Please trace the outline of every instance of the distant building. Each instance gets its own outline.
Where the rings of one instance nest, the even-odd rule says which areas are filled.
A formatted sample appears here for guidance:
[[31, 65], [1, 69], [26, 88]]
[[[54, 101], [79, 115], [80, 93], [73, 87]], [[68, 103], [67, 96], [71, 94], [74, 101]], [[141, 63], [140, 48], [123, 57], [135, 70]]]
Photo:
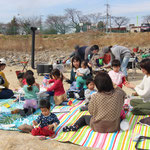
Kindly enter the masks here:
[[132, 33], [141, 32], [141, 26], [134, 26], [130, 27], [130, 32]]

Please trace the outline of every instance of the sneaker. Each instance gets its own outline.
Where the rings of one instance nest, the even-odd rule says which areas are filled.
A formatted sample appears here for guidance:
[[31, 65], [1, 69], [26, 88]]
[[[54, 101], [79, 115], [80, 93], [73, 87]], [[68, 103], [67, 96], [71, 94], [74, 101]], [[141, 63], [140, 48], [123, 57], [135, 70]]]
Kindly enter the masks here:
[[63, 129], [63, 132], [67, 132], [71, 131], [69, 127], [67, 126], [66, 125]]
[[74, 126], [70, 126], [70, 131], [77, 131], [78, 130], [77, 126], [73, 125]]

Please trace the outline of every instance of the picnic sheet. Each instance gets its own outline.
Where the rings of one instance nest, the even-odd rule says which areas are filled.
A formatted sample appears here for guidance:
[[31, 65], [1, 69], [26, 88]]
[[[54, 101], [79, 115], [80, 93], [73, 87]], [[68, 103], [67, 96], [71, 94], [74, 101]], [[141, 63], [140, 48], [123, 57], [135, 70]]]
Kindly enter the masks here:
[[[150, 116], [137, 116], [133, 115], [130, 111], [127, 115], [127, 119], [129, 122], [130, 126], [129, 130], [125, 132], [121, 131], [120, 131], [113, 133], [102, 133], [94, 132], [89, 126], [85, 126], [76, 132], [64, 132], [62, 131], [63, 127], [67, 125], [67, 126], [72, 125], [83, 115], [87, 115], [90, 114], [86, 111], [82, 112], [78, 111], [80, 106], [84, 105], [84, 101], [81, 101], [73, 100], [73, 106], [57, 106], [53, 109], [59, 110], [58, 109], [64, 110], [68, 109], [71, 111], [67, 113], [56, 113], [60, 121], [60, 123], [56, 129], [55, 132], [56, 134], [54, 138], [49, 138], [52, 140], [56, 140], [62, 142], [69, 142], [83, 146], [87, 147], [100, 148], [106, 150], [134, 150], [136, 142], [134, 140], [138, 135], [149, 136], [150, 138], [150, 127], [138, 124], [137, 123], [139, 120]], [[40, 110], [38, 110], [33, 114], [35, 115], [31, 115], [26, 118], [24, 118], [19, 115], [15, 114], [16, 115], [11, 115], [8, 110], [12, 110], [15, 108], [22, 108], [22, 104], [20, 103], [13, 103], [12, 100], [1, 100], [0, 103], [0, 109], [5, 104], [9, 104], [11, 107], [3, 111], [6, 111], [6, 113], [0, 113], [0, 129], [7, 130], [18, 130], [17, 127], [22, 124], [24, 123], [31, 124], [34, 118], [35, 120], [40, 113]], [[141, 142], [139, 146], [142, 148], [149, 149], [150, 147], [150, 142], [145, 141]]]

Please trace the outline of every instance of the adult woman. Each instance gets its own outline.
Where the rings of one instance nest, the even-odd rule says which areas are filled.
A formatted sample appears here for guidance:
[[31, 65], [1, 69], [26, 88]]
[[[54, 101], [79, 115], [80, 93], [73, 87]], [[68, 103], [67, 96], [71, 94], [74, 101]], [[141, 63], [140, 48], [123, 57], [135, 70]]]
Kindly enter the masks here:
[[124, 74], [126, 77], [126, 79], [128, 75], [127, 72], [127, 67], [129, 60], [131, 56], [131, 51], [127, 48], [123, 46], [115, 45], [113, 46], [105, 47], [103, 48], [103, 52], [104, 54], [109, 53], [111, 54], [111, 61], [115, 60], [113, 59], [118, 59], [120, 61], [121, 65], [121, 70]]
[[90, 126], [94, 131], [103, 133], [110, 132], [114, 132], [119, 130], [120, 128], [120, 115], [124, 101], [125, 95], [126, 95], [124, 91], [120, 88], [118, 87], [114, 89], [112, 81], [107, 73], [103, 72], [99, 72], [96, 76], [94, 80], [94, 82], [98, 90], [98, 92], [92, 95], [91, 99], [89, 103], [88, 108], [90, 115], [85, 115], [80, 118], [77, 121], [73, 126], [67, 127], [66, 125], [63, 130], [64, 132], [69, 131], [75, 131], [85, 125], [90, 125]]
[[81, 60], [78, 56], [74, 56], [72, 59], [72, 68], [70, 76], [70, 79], [66, 79], [66, 83], [67, 81], [70, 85], [71, 84], [70, 90], [77, 88], [76, 87], [76, 77], [75, 79], [76, 74], [76, 70], [80, 68], [81, 66]]
[[135, 93], [134, 94], [134, 95], [138, 95], [142, 98], [140, 100], [139, 98], [137, 99], [135, 98], [130, 101], [130, 104], [133, 106], [132, 113], [136, 115], [150, 115], [150, 59], [143, 59], [140, 63], [141, 71], [142, 69], [143, 74], [145, 74], [145, 75], [142, 81], [139, 85], [136, 86], [136, 85], [130, 83], [126, 83], [126, 86], [130, 88], [135, 90], [137, 92]]
[[[70, 90], [75, 90], [76, 88], [76, 70], [80, 68], [81, 66], [81, 60], [78, 56], [74, 56], [72, 59], [72, 68], [70, 76], [70, 79], [66, 79], [66, 83], [67, 81], [70, 85], [71, 84]], [[91, 77], [91, 74], [87, 75], [84, 75], [83, 78], [86, 79]]]
[[7, 99], [13, 96], [15, 94], [11, 91], [13, 90], [8, 89], [9, 87], [9, 83], [6, 78], [4, 73], [2, 71], [5, 69], [6, 65], [6, 60], [2, 58], [1, 60], [0, 58], [0, 75], [3, 79], [5, 81], [1, 84], [0, 91], [0, 99]]

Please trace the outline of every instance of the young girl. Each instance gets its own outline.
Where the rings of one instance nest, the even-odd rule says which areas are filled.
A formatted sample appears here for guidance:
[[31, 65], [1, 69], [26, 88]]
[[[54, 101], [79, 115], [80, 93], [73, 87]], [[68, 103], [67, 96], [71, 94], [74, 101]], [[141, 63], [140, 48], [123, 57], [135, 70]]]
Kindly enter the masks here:
[[77, 76], [76, 83], [77, 81], [76, 85], [77, 89], [80, 89], [83, 84], [83, 88], [86, 89], [87, 88], [86, 83], [86, 79], [83, 78], [85, 74], [86, 75], [90, 74], [90, 69], [89, 71], [88, 65], [86, 61], [82, 61], [81, 64], [81, 68], [77, 69], [76, 73], [77, 71]]
[[26, 78], [27, 85], [25, 85], [23, 86], [23, 90], [25, 94], [24, 96], [25, 102], [23, 106], [24, 109], [23, 110], [19, 109], [17, 109], [11, 112], [12, 114], [16, 113], [20, 113], [20, 115], [24, 116], [32, 114], [37, 108], [37, 93], [39, 92], [39, 88], [38, 90], [37, 86], [33, 85], [35, 84], [35, 79], [32, 75], [28, 75]]
[[[17, 75], [17, 79], [18, 77], [20, 87], [24, 87], [22, 86], [27, 85], [26, 77], [29, 75], [32, 76], [34, 76], [34, 74], [32, 70], [28, 70], [24, 73], [25, 72], [21, 72]], [[39, 88], [40, 88], [38, 83], [35, 82], [34, 85], [35, 85]]]
[[95, 84], [93, 79], [88, 79], [86, 82], [87, 88], [89, 89], [86, 89], [84, 93], [85, 97], [85, 106], [83, 106], [79, 109], [82, 111], [84, 111], [88, 110], [88, 105], [90, 101], [91, 97], [92, 94], [96, 92], [97, 91], [93, 88], [95, 88]]
[[138, 96], [138, 95], [142, 98], [136, 99], [136, 98], [131, 100], [130, 103], [132, 107], [133, 105], [132, 113], [135, 115], [150, 115], [150, 59], [144, 59], [140, 62], [140, 66], [143, 73], [145, 75], [142, 81], [139, 85], [136, 86], [136, 85], [130, 83], [126, 83], [126, 86], [136, 91], [137, 92], [133, 94], [136, 96]]
[[116, 59], [112, 61], [112, 66], [113, 70], [109, 71], [109, 73], [108, 73], [110, 77], [111, 78], [113, 83], [121, 88], [122, 88], [123, 84], [125, 84], [126, 80], [125, 81], [125, 76], [120, 70], [120, 65], [121, 65], [119, 60]]
[[75, 131], [82, 127], [86, 125], [90, 125], [90, 126], [94, 131], [102, 133], [113, 132], [120, 130], [120, 115], [124, 100], [126, 94], [125, 93], [122, 89], [118, 87], [114, 89], [112, 82], [108, 74], [104, 72], [100, 71], [95, 77], [94, 82], [98, 90], [98, 92], [92, 95], [91, 99], [88, 106], [88, 110], [90, 114], [91, 115], [85, 115], [80, 118], [79, 119], [73, 126], [67, 127], [67, 126], [63, 128], [63, 131], [71, 131], [69, 130]]
[[54, 69], [52, 72], [52, 78], [54, 78], [49, 80], [49, 84], [54, 82], [54, 83], [51, 87], [47, 88], [48, 93], [49, 92], [54, 91], [54, 97], [55, 105], [59, 105], [68, 98], [67, 97], [67, 96], [64, 89], [62, 81], [63, 81], [63, 76], [58, 69]]
[[60, 122], [55, 114], [51, 113], [50, 110], [50, 102], [46, 100], [41, 100], [40, 103], [39, 108], [40, 106], [41, 113], [36, 120], [33, 121], [33, 126], [25, 124], [22, 125], [18, 127], [18, 128], [24, 132], [29, 133], [30, 131], [33, 136], [39, 135], [46, 136], [51, 136], [55, 134], [54, 129]]

